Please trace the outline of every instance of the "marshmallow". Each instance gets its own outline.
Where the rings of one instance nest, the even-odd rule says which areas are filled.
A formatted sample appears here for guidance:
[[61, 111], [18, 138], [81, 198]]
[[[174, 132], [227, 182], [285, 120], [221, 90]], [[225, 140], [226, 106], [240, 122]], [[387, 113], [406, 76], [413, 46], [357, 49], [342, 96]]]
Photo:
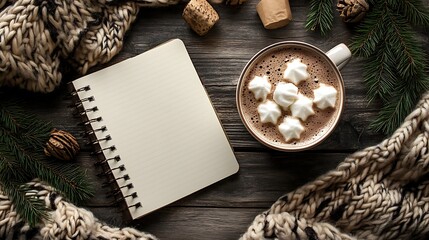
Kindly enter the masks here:
[[305, 96], [301, 94], [298, 94], [298, 99], [290, 106], [292, 115], [294, 117], [299, 118], [304, 121], [306, 121], [308, 117], [315, 114], [315, 113], [312, 107], [313, 103], [313, 101]]
[[307, 65], [303, 63], [302, 63], [300, 59], [295, 59], [288, 63], [287, 62], [287, 67], [284, 73], [283, 77], [296, 85], [298, 85], [300, 82], [309, 78], [309, 74], [307, 71]]
[[275, 103], [272, 101], [268, 100], [264, 103], [261, 103], [258, 107], [257, 109], [262, 123], [271, 123], [276, 124], [281, 114], [281, 110], [279, 106]]
[[337, 91], [334, 87], [321, 83], [319, 87], [320, 88], [315, 89], [314, 92], [314, 99], [313, 101], [319, 109], [325, 109], [329, 107], [334, 108], [337, 100]]
[[279, 132], [281, 133], [284, 138], [286, 142], [288, 142], [293, 139], [299, 139], [301, 135], [301, 134], [304, 130], [304, 128], [301, 123], [299, 119], [292, 117], [288, 116], [290, 117], [285, 117], [283, 121], [278, 127]]
[[298, 98], [298, 89], [294, 84], [290, 83], [279, 82], [276, 87], [273, 94], [273, 100], [285, 110], [291, 105], [292, 105], [294, 101]]
[[254, 95], [257, 100], [260, 100], [265, 101], [267, 97], [271, 90], [271, 85], [268, 80], [268, 76], [265, 75], [261, 77], [259, 76], [255, 76], [249, 83], [248, 88]]

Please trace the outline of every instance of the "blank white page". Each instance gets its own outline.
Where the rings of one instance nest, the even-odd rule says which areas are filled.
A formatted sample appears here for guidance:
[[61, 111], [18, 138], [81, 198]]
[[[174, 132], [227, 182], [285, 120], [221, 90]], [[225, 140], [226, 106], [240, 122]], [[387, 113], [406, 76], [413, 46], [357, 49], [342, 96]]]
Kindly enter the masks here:
[[137, 198], [126, 197], [127, 206], [140, 202], [143, 207], [129, 208], [131, 216], [135, 219], [199, 190], [237, 172], [238, 165], [231, 147], [207, 94], [200, 80], [182, 41], [175, 39], [137, 56], [73, 81], [76, 90], [89, 84], [91, 90], [78, 92], [80, 99], [94, 95], [95, 101], [84, 102], [84, 108], [98, 107], [97, 111], [88, 113], [89, 118], [102, 117], [102, 121], [91, 123], [93, 130], [105, 125], [108, 130], [96, 133], [99, 140], [109, 134], [112, 140], [100, 142], [102, 147], [115, 146], [116, 150], [107, 150], [103, 151], [106, 158], [120, 155], [121, 161], [108, 161], [111, 169], [124, 165], [125, 171], [113, 170], [115, 179], [127, 174], [131, 180], [118, 180], [119, 187], [131, 182], [134, 188], [122, 188], [124, 196], [137, 192]]

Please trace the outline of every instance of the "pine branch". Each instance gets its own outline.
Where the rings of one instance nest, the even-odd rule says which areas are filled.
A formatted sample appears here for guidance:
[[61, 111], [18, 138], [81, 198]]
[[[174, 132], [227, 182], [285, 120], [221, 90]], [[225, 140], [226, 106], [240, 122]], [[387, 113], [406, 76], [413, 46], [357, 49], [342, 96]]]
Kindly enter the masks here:
[[7, 182], [11, 180], [22, 183], [28, 181], [31, 177], [26, 173], [22, 171], [18, 171], [16, 170], [21, 168], [19, 161], [17, 161], [13, 155], [4, 145], [0, 145], [0, 183], [3, 182]]
[[[21, 119], [25, 118], [25, 115], [22, 115], [21, 111], [15, 106], [7, 104], [3, 103], [5, 102], [0, 102], [0, 126], [5, 127], [3, 128], [10, 129], [13, 133], [17, 133], [19, 126], [20, 128], [20, 124], [18, 119]], [[17, 112], [14, 115], [13, 112]], [[4, 100], [2, 99], [0, 99], [0, 100]]]
[[16, 105], [17, 103], [5, 101], [1, 99], [4, 102], [0, 102], [0, 126], [3, 130], [10, 131], [10, 135], [14, 135], [15, 137], [19, 137], [22, 141], [19, 142], [27, 144], [37, 149], [41, 147], [41, 145], [45, 143], [49, 137], [49, 133], [52, 128], [51, 123], [42, 121], [42, 120], [36, 118], [35, 116], [24, 111]]
[[425, 4], [420, 0], [389, 0], [389, 5], [394, 9], [399, 9], [398, 13], [406, 17], [408, 22], [413, 25], [416, 26], [429, 27], [429, 10]]
[[333, 13], [333, 7], [332, 0], [310, 0], [310, 4], [309, 13], [308, 12], [305, 28], [312, 31], [320, 30], [321, 35], [325, 35], [332, 29], [334, 16]]
[[398, 96], [394, 96], [394, 101], [391, 102], [384, 106], [383, 106], [376, 119], [376, 120], [371, 123], [369, 129], [376, 132], [380, 132], [387, 133], [393, 131], [391, 130], [397, 128], [406, 116], [406, 112], [410, 110], [410, 104], [411, 100], [409, 94], [405, 93]]
[[50, 183], [50, 185], [60, 192], [66, 198], [75, 203], [78, 203], [90, 198], [93, 194], [93, 190], [90, 183], [87, 178], [85, 173], [75, 166], [71, 164], [66, 164], [64, 163], [60, 164], [47, 160], [39, 160], [30, 166], [29, 171], [38, 173], [38, 178], [43, 181]]
[[0, 182], [0, 187], [2, 191], [6, 194], [15, 206], [15, 210], [30, 226], [34, 226], [43, 218], [47, 218], [46, 211], [45, 203], [36, 197], [26, 194], [31, 190], [23, 185], [17, 184], [9, 181], [7, 182]]
[[422, 93], [429, 89], [429, 77], [426, 71], [426, 55], [421, 45], [416, 39], [417, 34], [412, 28], [410, 24], [425, 23], [429, 16], [429, 11], [423, 6], [418, 5], [410, 6], [421, 1], [417, 0], [370, 0], [372, 7], [365, 19], [358, 27], [351, 48], [354, 54], [368, 58], [364, 66], [364, 80], [368, 89], [368, 97], [370, 101], [378, 97], [382, 100], [383, 106], [376, 119], [370, 126], [372, 130], [387, 134], [394, 131], [413, 108]]
[[368, 57], [372, 55], [376, 50], [379, 46], [380, 42], [385, 39], [385, 35], [387, 26], [385, 24], [385, 14], [382, 8], [375, 8], [366, 15], [365, 19], [361, 25], [356, 29], [356, 35], [352, 38], [352, 42], [350, 46], [351, 51], [356, 55], [361, 56]]
[[46, 143], [49, 138], [52, 127], [51, 123], [46, 122], [38, 120], [33, 118], [32, 122], [24, 123], [22, 126], [20, 133], [18, 137], [20, 141], [21, 142], [25, 143], [29, 147], [36, 149], [42, 149], [44, 144]]
[[43, 215], [44, 206], [42, 209], [38, 201], [33, 198], [29, 197], [26, 187], [20, 187], [33, 178], [38, 178], [52, 186], [65, 197], [76, 203], [92, 196], [92, 189], [85, 173], [73, 164], [53, 161], [47, 161], [43, 153], [43, 146], [48, 140], [50, 131], [52, 128], [50, 124], [35, 118], [34, 115], [26, 113], [12, 103], [8, 103], [0, 102], [0, 185], [16, 207], [16, 211], [30, 224], [35, 224]]
[[10, 135], [8, 139], [10, 150], [20, 162], [21, 167], [29, 174], [42, 180], [48, 183], [60, 192], [67, 198], [76, 203], [89, 198], [91, 195], [92, 190], [85, 174], [75, 166], [61, 163], [43, 160], [44, 157], [41, 150], [42, 146], [38, 149], [28, 149]]
[[415, 75], [425, 67], [424, 58], [424, 52], [420, 45], [414, 38], [416, 34], [407, 23], [406, 19], [404, 17], [391, 12], [387, 12], [387, 17], [391, 31], [387, 34], [386, 39], [386, 44], [389, 44], [395, 52], [393, 56], [397, 58], [397, 66], [398, 72], [401, 76], [405, 78], [408, 76]]
[[363, 77], [368, 89], [367, 93], [368, 99], [370, 102], [375, 99], [379, 98], [383, 100], [383, 102], [387, 102], [391, 100], [391, 93], [395, 91], [396, 84], [399, 80], [394, 67], [394, 61], [389, 53], [391, 51], [386, 44], [381, 44], [374, 54], [370, 55], [367, 60], [364, 66], [364, 73]]
[[[411, 85], [405, 81], [402, 81], [402, 86], [399, 86], [394, 92], [396, 93], [391, 97], [391, 101], [387, 102], [382, 108], [376, 120], [371, 123], [370, 129], [376, 132], [390, 133], [400, 125], [408, 114], [411, 112], [415, 105], [418, 100], [421, 93], [429, 88], [424, 89], [419, 83], [413, 82], [412, 81]], [[429, 78], [425, 79], [426, 84], [429, 82]]]

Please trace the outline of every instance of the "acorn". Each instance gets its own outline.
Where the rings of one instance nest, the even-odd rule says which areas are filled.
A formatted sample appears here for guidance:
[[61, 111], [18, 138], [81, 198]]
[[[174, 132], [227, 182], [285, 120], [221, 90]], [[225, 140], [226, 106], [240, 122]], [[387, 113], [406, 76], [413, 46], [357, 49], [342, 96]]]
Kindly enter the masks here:
[[44, 149], [45, 156], [53, 157], [62, 160], [68, 161], [72, 160], [76, 156], [80, 149], [79, 145], [76, 139], [73, 135], [66, 131], [54, 129], [50, 132], [50, 137]]

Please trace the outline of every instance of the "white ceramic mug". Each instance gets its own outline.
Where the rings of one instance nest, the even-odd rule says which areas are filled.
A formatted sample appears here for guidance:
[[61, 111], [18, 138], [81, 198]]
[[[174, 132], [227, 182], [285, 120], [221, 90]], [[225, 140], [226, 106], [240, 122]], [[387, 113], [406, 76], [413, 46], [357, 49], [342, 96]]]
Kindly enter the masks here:
[[[340, 116], [343, 110], [345, 90], [344, 89], [344, 82], [339, 70], [348, 63], [351, 57], [351, 53], [345, 44], [340, 44], [325, 53], [316, 47], [307, 43], [295, 41], [283, 41], [271, 45], [263, 49], [254, 55], [246, 65], [241, 74], [238, 82], [236, 94], [236, 101], [238, 112], [243, 123], [249, 132], [259, 141], [263, 144], [271, 148], [282, 151], [302, 151], [313, 147], [319, 144], [329, 136], [338, 124]], [[244, 87], [249, 80], [252, 72], [257, 66], [262, 59], [265, 59], [277, 51], [290, 51], [300, 49], [309, 55], [314, 56], [329, 67], [332, 79], [335, 79], [338, 91], [336, 108], [329, 122], [321, 132], [319, 130], [312, 141], [302, 141], [298, 140], [293, 144], [270, 139], [266, 136], [267, 134], [261, 131], [261, 127], [262, 123], [255, 123], [254, 116], [243, 111], [250, 108], [243, 105], [244, 96], [249, 97], [245, 94], [250, 94], [248, 90]]]

